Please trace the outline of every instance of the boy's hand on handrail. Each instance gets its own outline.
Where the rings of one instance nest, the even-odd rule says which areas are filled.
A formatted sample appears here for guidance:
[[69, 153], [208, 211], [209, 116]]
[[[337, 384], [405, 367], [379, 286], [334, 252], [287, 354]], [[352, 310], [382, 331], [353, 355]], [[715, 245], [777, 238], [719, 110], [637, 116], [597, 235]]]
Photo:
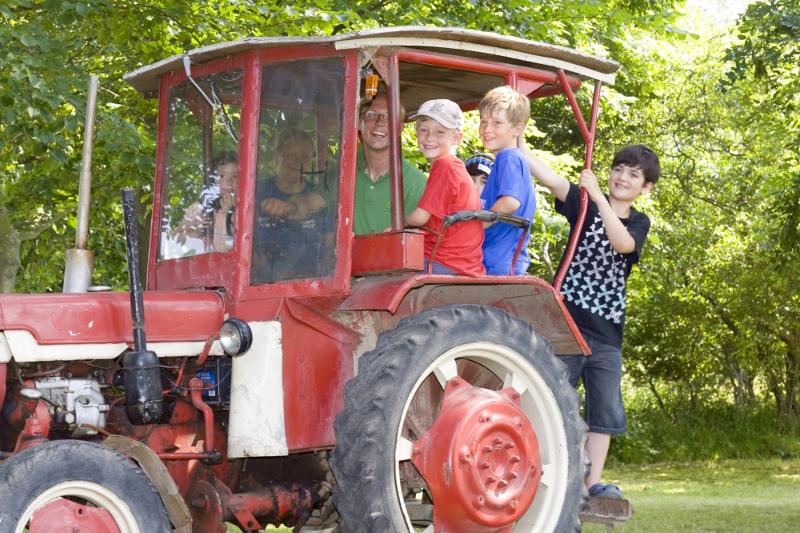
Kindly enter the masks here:
[[602, 190], [599, 185], [596, 175], [590, 169], [584, 169], [580, 175], [580, 186], [584, 188], [588, 193], [590, 198], [596, 203], [605, 197]]

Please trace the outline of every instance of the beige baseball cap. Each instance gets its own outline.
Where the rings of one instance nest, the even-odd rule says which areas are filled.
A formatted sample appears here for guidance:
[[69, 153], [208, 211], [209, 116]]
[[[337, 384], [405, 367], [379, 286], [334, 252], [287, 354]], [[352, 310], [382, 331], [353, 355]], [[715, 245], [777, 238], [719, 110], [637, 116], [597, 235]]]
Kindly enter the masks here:
[[453, 101], [446, 99], [436, 99], [426, 101], [421, 105], [416, 113], [409, 118], [416, 119], [420, 117], [428, 117], [435, 120], [447, 128], [461, 130], [463, 126], [463, 114], [459, 106]]

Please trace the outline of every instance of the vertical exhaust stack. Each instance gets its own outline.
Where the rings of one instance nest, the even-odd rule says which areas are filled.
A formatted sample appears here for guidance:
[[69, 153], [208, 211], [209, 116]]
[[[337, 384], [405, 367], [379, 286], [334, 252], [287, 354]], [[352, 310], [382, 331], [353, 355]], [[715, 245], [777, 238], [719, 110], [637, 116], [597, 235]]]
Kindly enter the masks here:
[[91, 284], [93, 261], [93, 252], [87, 249], [90, 194], [91, 190], [91, 166], [98, 83], [98, 77], [91, 74], [89, 86], [84, 133], [84, 142], [79, 187], [76, 239], [74, 248], [67, 250], [64, 278], [63, 292], [68, 293], [86, 292]]
[[126, 188], [121, 191], [125, 228], [133, 333], [134, 349], [124, 354], [123, 361], [123, 375], [126, 403], [126, 412], [130, 421], [134, 424], [149, 424], [156, 423], [160, 420], [163, 410], [161, 375], [158, 357], [153, 351], [147, 351], [144, 324], [143, 291], [139, 275], [138, 232], [134, 194], [132, 189]]

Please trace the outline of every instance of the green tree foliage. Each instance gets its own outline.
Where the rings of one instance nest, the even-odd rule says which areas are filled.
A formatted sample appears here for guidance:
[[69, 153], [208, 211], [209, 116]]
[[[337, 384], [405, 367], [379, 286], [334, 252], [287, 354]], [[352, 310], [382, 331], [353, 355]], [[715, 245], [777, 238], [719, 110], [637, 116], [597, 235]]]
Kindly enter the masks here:
[[796, 20], [800, 7], [789, 2], [764, 2], [751, 5], [726, 48], [717, 46], [725, 37], [707, 35], [708, 28], [701, 28], [694, 37], [669, 49], [659, 45], [658, 55], [667, 60], [651, 62], [652, 74], [670, 80], [658, 87], [658, 98], [634, 102], [640, 139], [660, 147], [665, 176], [647, 207], [656, 221], [640, 273], [632, 279], [630, 320], [627, 334], [632, 378], [668, 399], [672, 395], [694, 402], [711, 398], [731, 399], [745, 405], [759, 398], [771, 397], [780, 413], [800, 415], [800, 320], [800, 300], [794, 279], [798, 279], [798, 196], [800, 189], [796, 140], [800, 131], [794, 104], [785, 100], [781, 83], [796, 84], [796, 56], [800, 30], [785, 21]]
[[16, 280], [17, 290], [35, 292], [60, 290], [64, 253], [74, 238], [76, 203], [88, 73], [98, 74], [101, 82], [93, 168], [94, 176], [90, 244], [96, 255], [95, 282], [125, 286], [123, 243], [119, 224], [118, 191], [121, 186], [136, 186], [145, 205], [149, 200], [154, 161], [155, 108], [120, 80], [123, 73], [198, 46], [250, 36], [335, 34], [379, 26], [424, 24], [438, 26], [451, 25], [499, 32], [614, 55], [625, 54], [628, 36], [662, 33], [673, 16], [673, 0], [646, 1], [642, 0], [568, 0], [560, 2], [532, 2], [517, 0], [501, 3], [478, 0], [386, 1], [299, 0], [291, 3], [257, 0], [218, 0], [209, 2], [152, 0], [7, 0], [0, 5], [0, 71], [4, 83], [0, 84], [0, 167], [2, 171], [0, 201], [10, 228], [0, 247], [10, 252], [0, 267], [13, 273], [4, 290], [12, 288], [18, 263], [22, 265]]

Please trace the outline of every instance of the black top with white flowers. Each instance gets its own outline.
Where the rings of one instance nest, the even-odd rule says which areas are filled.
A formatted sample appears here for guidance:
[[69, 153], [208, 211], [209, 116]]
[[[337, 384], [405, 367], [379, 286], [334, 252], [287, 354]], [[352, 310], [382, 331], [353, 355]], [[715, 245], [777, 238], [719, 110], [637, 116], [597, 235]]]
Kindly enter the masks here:
[[[626, 280], [634, 264], [638, 261], [650, 227], [650, 220], [645, 214], [631, 208], [629, 217], [620, 219], [635, 240], [635, 250], [627, 254], [621, 254], [613, 250], [595, 203], [589, 200], [588, 211], [576, 252], [561, 289], [567, 307], [581, 332], [605, 343], [621, 348], [625, 316], [626, 298]], [[571, 226], [571, 233], [575, 231], [580, 202], [580, 188], [572, 183], [565, 202], [555, 201], [556, 211], [566, 216]]]

